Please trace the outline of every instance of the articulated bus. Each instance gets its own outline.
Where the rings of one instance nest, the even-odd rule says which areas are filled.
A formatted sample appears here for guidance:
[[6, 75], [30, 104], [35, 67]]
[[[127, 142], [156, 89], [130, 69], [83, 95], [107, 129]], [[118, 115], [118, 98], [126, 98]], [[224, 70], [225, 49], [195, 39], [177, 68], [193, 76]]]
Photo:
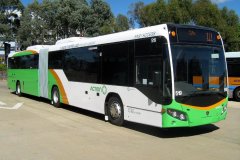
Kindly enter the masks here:
[[240, 62], [240, 52], [226, 52], [225, 54], [227, 61], [228, 72], [229, 84], [229, 98], [233, 98], [237, 101], [240, 101], [240, 68], [239, 70]]
[[132, 30], [91, 38], [84, 38], [76, 37], [60, 40], [55, 45], [49, 46], [33, 46], [24, 51], [9, 55], [8, 61], [8, 87], [17, 94], [25, 93], [49, 99], [54, 106], [59, 107], [61, 103], [96, 112], [105, 115], [105, 120], [117, 125], [122, 125], [124, 121], [129, 121], [154, 126], [165, 128], [178, 127], [189, 127], [203, 125], [217, 122], [225, 119], [227, 114], [228, 92], [226, 62], [222, 40], [220, 34], [213, 29], [197, 26], [165, 24]]

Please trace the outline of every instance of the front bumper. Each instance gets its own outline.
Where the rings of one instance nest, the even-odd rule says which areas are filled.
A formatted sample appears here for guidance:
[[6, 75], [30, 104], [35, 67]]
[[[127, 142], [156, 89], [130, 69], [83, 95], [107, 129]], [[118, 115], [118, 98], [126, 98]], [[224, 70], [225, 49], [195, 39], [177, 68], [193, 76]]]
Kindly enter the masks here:
[[226, 98], [226, 99], [212, 108], [210, 107], [205, 107], [207, 108], [211, 108], [205, 110], [204, 108], [202, 109], [190, 107], [186, 105], [178, 103], [179, 102], [173, 101], [172, 105], [166, 106], [163, 108], [166, 110], [170, 108], [170, 109], [174, 109], [179, 111], [185, 114], [186, 118], [187, 117], [185, 121], [183, 121], [173, 117], [166, 112], [162, 114], [164, 115], [161, 117], [163, 117], [162, 121], [163, 125], [162, 124], [163, 128], [180, 127], [190, 127], [203, 125], [215, 123], [225, 119], [227, 115], [227, 108], [228, 98]]

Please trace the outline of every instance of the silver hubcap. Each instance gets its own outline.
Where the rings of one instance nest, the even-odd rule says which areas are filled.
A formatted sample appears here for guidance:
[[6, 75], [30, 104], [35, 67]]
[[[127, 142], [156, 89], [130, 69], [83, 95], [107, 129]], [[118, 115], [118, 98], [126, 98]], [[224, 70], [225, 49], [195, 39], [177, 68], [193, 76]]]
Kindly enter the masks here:
[[119, 103], [117, 102], [113, 102], [110, 106], [110, 114], [113, 119], [118, 119], [121, 115], [121, 107]]
[[20, 85], [17, 85], [17, 94], [21, 93], [20, 92]]
[[236, 94], [239, 99], [240, 97], [240, 92], [239, 90]]
[[58, 93], [57, 91], [54, 91], [53, 95], [53, 99], [54, 103], [58, 103], [59, 99], [58, 96], [59, 98]]

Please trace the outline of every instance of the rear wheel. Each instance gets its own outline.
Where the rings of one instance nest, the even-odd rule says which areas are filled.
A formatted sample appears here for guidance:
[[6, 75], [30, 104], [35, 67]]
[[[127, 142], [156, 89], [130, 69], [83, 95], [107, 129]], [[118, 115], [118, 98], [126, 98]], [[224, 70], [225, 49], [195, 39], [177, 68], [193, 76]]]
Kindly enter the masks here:
[[116, 97], [111, 97], [108, 102], [107, 112], [108, 114], [109, 120], [112, 124], [120, 126], [122, 126], [124, 121], [124, 114], [123, 105], [120, 99]]
[[240, 88], [236, 88], [234, 91], [234, 97], [236, 101], [240, 101]]
[[18, 81], [16, 85], [16, 95], [21, 96], [21, 85], [19, 81]]
[[60, 101], [60, 95], [58, 87], [54, 86], [56, 87], [53, 87], [52, 91], [51, 100], [52, 105], [58, 108], [58, 106], [59, 108], [61, 104]]

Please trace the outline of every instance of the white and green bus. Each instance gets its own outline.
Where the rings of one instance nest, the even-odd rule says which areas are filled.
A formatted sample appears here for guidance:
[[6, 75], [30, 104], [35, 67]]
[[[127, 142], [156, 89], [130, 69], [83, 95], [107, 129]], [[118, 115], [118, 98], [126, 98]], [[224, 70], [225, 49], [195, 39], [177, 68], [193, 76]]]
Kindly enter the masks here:
[[49, 46], [33, 46], [24, 51], [9, 55], [8, 61], [8, 87], [19, 95], [23, 93], [29, 94], [50, 99], [54, 106], [59, 107], [62, 103], [103, 114], [105, 115], [105, 119], [116, 125], [122, 125], [124, 121], [128, 121], [166, 128], [172, 127], [197, 126], [218, 122], [226, 118], [227, 112], [228, 92], [226, 62], [224, 54], [223, 42], [219, 33], [212, 29], [198, 26], [164, 24], [117, 33], [91, 38], [84, 38], [76, 37], [58, 41], [55, 45]]

